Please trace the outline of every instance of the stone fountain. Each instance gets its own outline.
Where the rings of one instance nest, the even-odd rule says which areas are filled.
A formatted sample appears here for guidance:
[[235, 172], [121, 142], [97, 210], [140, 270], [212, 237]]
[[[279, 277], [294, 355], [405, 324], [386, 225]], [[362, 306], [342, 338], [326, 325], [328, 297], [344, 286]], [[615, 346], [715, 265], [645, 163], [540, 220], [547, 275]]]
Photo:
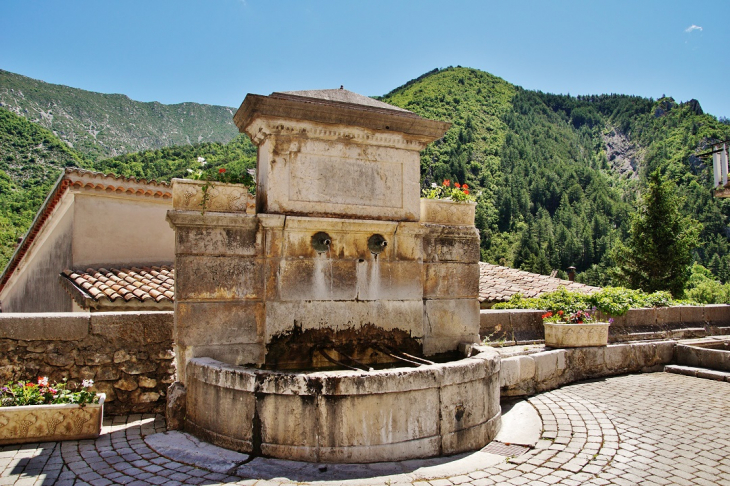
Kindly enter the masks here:
[[184, 209], [177, 202], [167, 216], [176, 233], [176, 267], [175, 337], [178, 380], [185, 390], [184, 430], [217, 445], [247, 453], [314, 462], [369, 462], [447, 455], [480, 448], [491, 440], [500, 427], [499, 358], [487, 349], [472, 345], [479, 340], [478, 276], [479, 236], [474, 224], [474, 205], [420, 200], [420, 150], [443, 135], [450, 124], [422, 118], [408, 111], [341, 89], [247, 95], [233, 121], [258, 146], [256, 211], [206, 211]]

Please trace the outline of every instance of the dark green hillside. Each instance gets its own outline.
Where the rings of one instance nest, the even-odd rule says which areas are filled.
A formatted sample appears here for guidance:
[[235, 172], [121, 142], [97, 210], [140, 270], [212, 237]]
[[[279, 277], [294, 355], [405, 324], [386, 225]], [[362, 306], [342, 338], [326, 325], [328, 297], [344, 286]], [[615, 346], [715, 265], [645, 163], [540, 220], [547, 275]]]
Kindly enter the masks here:
[[64, 167], [88, 167], [89, 165], [79, 153], [72, 149], [47, 130], [0, 107], [0, 267], [4, 267], [12, 253], [18, 238], [24, 234], [42, 203]]
[[217, 143], [203, 143], [187, 146], [176, 146], [124, 155], [99, 161], [94, 164], [94, 169], [101, 172], [130, 177], [168, 181], [175, 177], [184, 177], [187, 173], [187, 169], [198, 170], [201, 166], [199, 158], [205, 159], [206, 168], [224, 166], [235, 173], [256, 167], [256, 148], [246, 135], [239, 135], [227, 144]]
[[445, 137], [427, 149], [422, 158], [423, 185], [449, 178], [467, 183], [479, 192], [477, 225], [481, 231], [484, 260], [543, 273], [573, 265], [583, 270], [602, 263], [631, 208], [623, 201], [619, 178], [613, 174], [597, 152], [593, 138], [582, 133], [547, 105], [538, 93], [524, 90], [486, 73], [466, 68], [447, 68], [430, 74], [389, 93], [383, 100], [431, 118], [452, 121], [453, 125]]
[[48, 83], [0, 70], [0, 106], [26, 118], [50, 130], [63, 140], [92, 159], [97, 159], [150, 149], [207, 142], [229, 142], [238, 132], [232, 122], [233, 108], [187, 103], [165, 105], [155, 102], [146, 103], [134, 101], [122, 94], [102, 94]]

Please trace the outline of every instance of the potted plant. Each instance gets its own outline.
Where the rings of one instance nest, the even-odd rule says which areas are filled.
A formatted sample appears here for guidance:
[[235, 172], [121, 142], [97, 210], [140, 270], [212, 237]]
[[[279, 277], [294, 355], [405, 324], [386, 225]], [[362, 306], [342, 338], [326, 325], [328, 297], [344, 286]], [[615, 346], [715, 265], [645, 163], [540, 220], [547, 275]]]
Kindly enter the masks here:
[[435, 183], [431, 183], [431, 187], [423, 190], [420, 207], [421, 213], [420, 222], [455, 225], [474, 225], [476, 202], [476, 198], [470, 194], [468, 185], [455, 182], [452, 187], [451, 181], [447, 179], [440, 186]]
[[37, 383], [22, 381], [9, 383], [0, 388], [0, 445], [33, 442], [42, 442], [96, 438], [100, 435], [103, 416], [103, 405], [106, 394], [99, 394], [89, 389], [93, 384], [93, 380], [84, 380], [80, 390], [73, 391], [68, 388], [66, 382], [49, 384], [47, 376], [39, 379]]
[[567, 312], [559, 310], [554, 313], [548, 312], [542, 315], [544, 327], [546, 346], [558, 348], [569, 347], [606, 346], [608, 341], [608, 329], [612, 319], [607, 322], [598, 322], [589, 311], [579, 310], [572, 312]]
[[206, 211], [225, 212], [255, 213], [255, 202], [254, 197], [256, 184], [252, 176], [247, 170], [239, 174], [228, 170], [224, 167], [210, 168], [205, 168], [207, 163], [203, 157], [198, 158], [202, 168], [197, 170], [188, 169], [188, 177], [182, 179], [176, 178], [172, 180], [173, 198], [173, 208], [180, 210], [200, 210], [203, 215]]

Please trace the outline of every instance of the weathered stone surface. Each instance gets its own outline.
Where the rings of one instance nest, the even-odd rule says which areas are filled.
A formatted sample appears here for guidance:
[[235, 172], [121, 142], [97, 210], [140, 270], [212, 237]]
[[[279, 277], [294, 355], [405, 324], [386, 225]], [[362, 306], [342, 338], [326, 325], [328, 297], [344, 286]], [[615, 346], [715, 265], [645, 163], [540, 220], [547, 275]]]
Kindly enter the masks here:
[[176, 259], [176, 301], [181, 302], [192, 299], [197, 300], [212, 299], [210, 300], [245, 299], [253, 300], [262, 298], [264, 293], [264, 262], [260, 259], [231, 257], [227, 256], [185, 256], [179, 255]]
[[[173, 207], [177, 210], [190, 210], [203, 212], [207, 211], [216, 212], [239, 213], [254, 212], [254, 202], [245, 185], [239, 184], [234, 184], [187, 179], [173, 179], [172, 189], [173, 195]], [[203, 186], [207, 187], [204, 196]]]
[[138, 383], [140, 387], [145, 388], [155, 388], [157, 385], [157, 380], [150, 378], [146, 376], [139, 376], [138, 379]]
[[707, 324], [714, 326], [730, 326], [730, 305], [704, 305], [704, 319]]
[[137, 381], [130, 377], [124, 377], [119, 380], [112, 385], [119, 390], [130, 391], [136, 390], [138, 387]]
[[167, 396], [167, 405], [165, 411], [166, 425], [168, 430], [180, 430], [183, 428], [186, 411], [186, 387], [180, 382], [175, 382], [169, 386]]
[[[286, 456], [292, 459], [337, 462], [370, 462], [439, 454], [439, 434], [449, 443], [450, 452], [479, 448], [495, 436], [499, 417], [499, 359], [496, 352], [488, 349], [474, 357], [444, 364], [369, 372], [320, 372], [307, 374], [265, 371], [226, 365], [210, 359], [194, 359], [188, 363], [188, 379], [187, 412], [193, 433], [221, 445], [244, 451], [252, 449], [257, 430], [249, 428], [255, 406], [260, 423], [261, 452]], [[211, 412], [210, 399], [223, 404]], [[234, 405], [239, 414], [232, 413]]]
[[29, 341], [39, 340], [52, 341], [73, 341], [85, 338], [89, 332], [89, 314], [85, 313], [7, 313], [0, 316], [0, 338]]
[[449, 225], [455, 225], [474, 226], [475, 214], [476, 203], [466, 202], [458, 202], [446, 200], [430, 199], [421, 199], [420, 203], [421, 217], [421, 222]]
[[479, 342], [479, 307], [477, 299], [454, 299], [452, 300], [426, 300], [423, 313], [424, 343], [424, 354], [428, 356], [456, 349], [460, 342]]
[[263, 302], [247, 301], [230, 301], [228, 302], [180, 302], [177, 306], [177, 342], [179, 346], [202, 345], [215, 345], [262, 342], [265, 310]]
[[340, 330], [360, 327], [366, 324], [373, 324], [386, 329], [399, 329], [411, 334], [415, 338], [423, 338], [423, 304], [422, 300], [406, 301], [395, 301], [382, 300], [378, 301], [339, 302], [333, 301], [293, 302], [268, 302], [266, 308], [266, 316], [267, 324], [265, 342], [270, 342], [272, 337], [292, 331], [296, 326], [302, 330], [319, 329], [326, 326], [334, 330]]
[[139, 361], [134, 360], [123, 363], [120, 367], [121, 370], [130, 375], [135, 375], [152, 372], [156, 371], [158, 364], [152, 361]]
[[423, 262], [447, 262], [470, 263], [478, 263], [480, 259], [479, 234], [475, 227], [460, 227], [437, 225], [424, 225], [426, 230], [423, 237]]
[[60, 407], [51, 405], [36, 405], [32, 407], [32, 412], [26, 407], [4, 407], [2, 411], [2, 419], [0, 429], [0, 445], [34, 442], [53, 442], [63, 440], [71, 440], [92, 439], [98, 437], [101, 431], [102, 415], [102, 404], [87, 404], [83, 406]]
[[132, 358], [126, 350], [119, 350], [114, 353], [114, 357], [113, 359], [114, 363], [120, 363], [128, 361]]
[[[142, 344], [144, 341], [144, 325], [137, 312], [127, 317], [126, 313], [104, 312], [90, 314], [90, 326], [92, 335], [107, 336], [116, 341]], [[171, 313], [165, 313], [165, 318], [170, 319]]]
[[479, 264], [450, 263], [440, 263], [424, 263], [423, 296], [427, 299], [456, 299], [460, 298], [469, 299], [477, 299], [479, 295]]
[[681, 316], [681, 323], [688, 325], [703, 325], [705, 321], [704, 320], [704, 308], [700, 306], [677, 306], [680, 308]]
[[501, 360], [500, 387], [511, 386], [521, 381], [520, 366], [520, 361], [519, 357], [512, 357]]
[[176, 254], [217, 256], [224, 255], [231, 255], [252, 256], [257, 255], [261, 247], [262, 237], [258, 227], [259, 219], [255, 217], [236, 215], [235, 219], [222, 215], [214, 215], [208, 214], [199, 218], [189, 217], [183, 222], [184, 226], [179, 226], [176, 235]]

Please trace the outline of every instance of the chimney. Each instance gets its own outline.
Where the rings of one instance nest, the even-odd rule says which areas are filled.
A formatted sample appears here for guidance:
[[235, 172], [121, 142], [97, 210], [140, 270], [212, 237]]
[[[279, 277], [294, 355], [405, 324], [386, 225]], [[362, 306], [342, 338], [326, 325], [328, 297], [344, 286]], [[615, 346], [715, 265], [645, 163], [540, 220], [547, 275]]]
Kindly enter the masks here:
[[575, 280], [576, 272], [576, 267], [572, 266], [571, 266], [569, 267], [568, 268], [568, 279], [572, 282], [576, 281]]

